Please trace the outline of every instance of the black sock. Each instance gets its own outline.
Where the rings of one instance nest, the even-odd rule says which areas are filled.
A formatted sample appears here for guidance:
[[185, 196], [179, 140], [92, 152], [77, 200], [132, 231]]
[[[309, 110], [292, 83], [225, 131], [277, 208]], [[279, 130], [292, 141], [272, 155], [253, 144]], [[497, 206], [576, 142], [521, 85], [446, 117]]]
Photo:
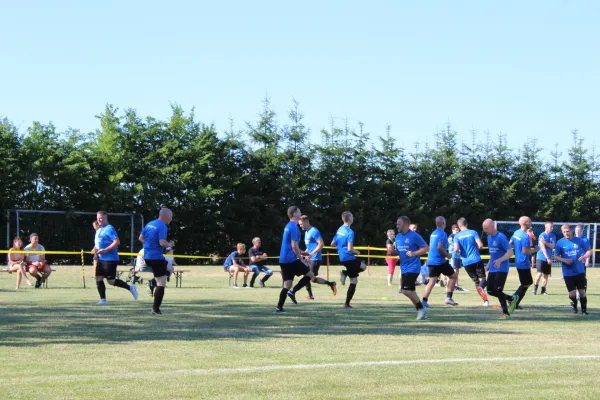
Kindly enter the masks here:
[[583, 311], [587, 311], [587, 297], [580, 297], [581, 309]]
[[504, 313], [508, 315], [509, 313], [508, 311], [507, 300], [503, 292], [501, 290], [497, 295], [498, 298], [500, 302], [500, 305]]
[[156, 279], [154, 278], [149, 281], [151, 287], [156, 287], [157, 285]]
[[285, 288], [285, 287], [281, 289], [281, 290], [279, 298], [279, 301], [277, 305], [278, 308], [283, 308], [287, 295], [288, 289]]
[[312, 297], [313, 297], [312, 289], [311, 284], [310, 282], [306, 284], [306, 289], [307, 291], [309, 296]]
[[261, 282], [265, 283], [271, 276], [272, 275], [266, 275], [262, 278]]
[[252, 277], [250, 282], [250, 286], [254, 286], [255, 281], [258, 276], [258, 273], [254, 273]]
[[420, 301], [416, 303], [415, 306], [417, 310], [420, 310], [424, 308], [424, 307], [421, 301]]
[[428, 297], [424, 297], [423, 296], [422, 301], [426, 301], [427, 302], [428, 301]]
[[315, 283], [328, 285], [331, 286], [330, 282], [323, 278], [319, 277], [318, 276], [315, 280]]
[[453, 291], [447, 291], [447, 298], [452, 299], [453, 293]]
[[154, 296], [153, 311], [159, 311], [164, 295], [165, 286], [157, 286], [154, 292]]
[[305, 276], [303, 276], [294, 287], [292, 290], [295, 293], [307, 285], [311, 280], [309, 277]]
[[355, 283], [351, 283], [349, 286], [347, 293], [346, 302], [346, 304], [349, 304], [353, 297], [356, 289], [356, 285]]
[[130, 290], [130, 285], [123, 281], [119, 279], [115, 279], [114, 284], [114, 286], [126, 289], [126, 290]]
[[534, 291], [538, 292], [537, 291], [539, 286], [540, 285], [536, 284], [534, 286]]
[[542, 294], [546, 292], [546, 287], [544, 286], [542, 286], [541, 292]]
[[520, 304], [526, 293], [528, 289], [528, 287], [525, 287], [521, 285], [517, 290], [515, 293], [515, 294], [519, 296], [519, 298], [517, 302], [517, 306], [520, 305]]
[[105, 281], [96, 281], [97, 285], [98, 292], [100, 296], [101, 299], [106, 299], [106, 288], [104, 282]]
[[571, 301], [571, 305], [576, 308], [577, 306], [577, 297], [575, 296], [569, 296], [569, 298]]

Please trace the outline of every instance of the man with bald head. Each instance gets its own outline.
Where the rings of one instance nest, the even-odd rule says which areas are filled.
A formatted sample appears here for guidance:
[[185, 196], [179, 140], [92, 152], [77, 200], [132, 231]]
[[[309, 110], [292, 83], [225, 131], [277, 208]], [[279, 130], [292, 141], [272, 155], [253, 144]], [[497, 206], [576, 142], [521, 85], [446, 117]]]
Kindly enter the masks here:
[[422, 300], [423, 307], [429, 308], [428, 298], [440, 275], [445, 275], [449, 278], [446, 297], [445, 304], [455, 306], [459, 305], [452, 298], [456, 280], [456, 273], [447, 260], [452, 256], [446, 250], [446, 244], [448, 241], [448, 237], [444, 230], [446, 227], [446, 219], [442, 216], [438, 216], [435, 221], [436, 225], [436, 229], [431, 233], [427, 263], [429, 270], [429, 281], [425, 288]]
[[520, 229], [514, 232], [514, 233], [510, 240], [510, 244], [514, 247], [515, 263], [519, 277], [520, 285], [514, 295], [518, 297], [516, 308], [520, 310], [520, 304], [528, 289], [533, 283], [533, 279], [531, 273], [531, 256], [530, 238], [527, 231], [531, 226], [531, 219], [526, 216], [522, 216], [519, 220]]
[[489, 302], [485, 290], [487, 284], [485, 268], [480, 255], [480, 249], [484, 246], [478, 234], [475, 230], [468, 229], [468, 224], [466, 219], [462, 217], [457, 222], [460, 232], [454, 236], [454, 249], [456, 253], [460, 255], [462, 263], [466, 272], [475, 284], [478, 292], [484, 302], [483, 306], [488, 308]]
[[[488, 265], [488, 287], [487, 291], [489, 295], [497, 297], [500, 303], [503, 313], [500, 319], [509, 319], [511, 313], [517, 305], [516, 298], [506, 294], [503, 291], [509, 271], [509, 259], [513, 256], [513, 251], [506, 236], [501, 232], [497, 231], [495, 222], [491, 219], [486, 219], [482, 225], [484, 232], [486, 233], [490, 257]], [[506, 301], [510, 302], [510, 308], [509, 308]]]
[[547, 295], [546, 289], [548, 281], [548, 278], [551, 273], [553, 249], [554, 249], [557, 241], [557, 239], [553, 231], [553, 223], [548, 220], [545, 224], [545, 230], [539, 237], [539, 249], [536, 258], [536, 265], [537, 273], [534, 284], [533, 295], [536, 295], [539, 283], [542, 276], [543, 278], [541, 292], [542, 295]]
[[163, 254], [165, 249], [173, 246], [174, 243], [167, 241], [168, 226], [172, 220], [173, 215], [171, 210], [167, 208], [162, 208], [159, 212], [159, 217], [145, 225], [138, 239], [143, 243], [144, 255], [144, 260], [147, 266], [151, 267], [156, 281], [156, 287], [154, 291], [154, 299], [152, 315], [162, 315], [160, 308], [164, 295], [168, 271], [167, 270], [168, 263]]

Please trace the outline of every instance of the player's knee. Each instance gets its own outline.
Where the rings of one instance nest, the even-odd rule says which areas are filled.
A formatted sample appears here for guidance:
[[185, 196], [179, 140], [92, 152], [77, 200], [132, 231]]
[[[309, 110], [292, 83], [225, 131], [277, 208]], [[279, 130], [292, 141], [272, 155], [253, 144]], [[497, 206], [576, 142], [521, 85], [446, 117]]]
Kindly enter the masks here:
[[268, 270], [265, 272], [267, 276], [269, 276], [273, 275], [273, 271], [272, 270]]
[[108, 277], [106, 278], [109, 284], [113, 286], [115, 285], [115, 278], [113, 277]]
[[355, 278], [351, 278], [350, 281], [351, 283], [356, 285], [358, 281], [358, 279], [356, 276]]

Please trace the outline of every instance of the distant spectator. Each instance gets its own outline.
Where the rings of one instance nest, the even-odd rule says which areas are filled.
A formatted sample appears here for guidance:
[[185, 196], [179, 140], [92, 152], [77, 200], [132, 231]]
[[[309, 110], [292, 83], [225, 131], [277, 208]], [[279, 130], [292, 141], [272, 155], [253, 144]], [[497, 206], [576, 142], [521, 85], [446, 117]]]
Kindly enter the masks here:
[[250, 258], [250, 268], [253, 273], [250, 283], [250, 287], [254, 287], [254, 283], [260, 272], [264, 272], [265, 276], [259, 281], [261, 287], [264, 288], [265, 286], [265, 282], [272, 276], [273, 272], [266, 265], [268, 257], [267, 253], [264, 253], [261, 248], [262, 243], [260, 237], [256, 237], [252, 240], [253, 246], [249, 249], [248, 254]]
[[395, 230], [391, 229], [387, 231], [387, 238], [386, 243], [387, 255], [392, 257], [385, 258], [388, 269], [388, 286], [392, 286], [392, 281], [396, 266], [398, 262], [398, 253], [395, 246]]
[[249, 288], [247, 281], [250, 270], [250, 268], [244, 265], [244, 263], [241, 257], [246, 251], [246, 245], [242, 243], [238, 243], [236, 247], [237, 250], [232, 252], [226, 259], [224, 265], [224, 270], [232, 273], [233, 277], [233, 288], [238, 290], [239, 286], [237, 284], [237, 277], [240, 271], [244, 273], [244, 283], [243, 288]]
[[15, 272], [17, 273], [16, 284], [16, 289], [19, 289], [22, 278], [25, 278], [28, 286], [32, 286], [32, 283], [27, 276], [26, 269], [25, 254], [21, 253], [12, 253], [12, 251], [23, 251], [23, 240], [19, 237], [15, 237], [13, 241], [13, 246], [9, 249], [8, 256], [8, 269], [9, 273]]
[[[27, 253], [25, 258], [29, 272], [36, 280], [35, 288], [40, 288], [44, 282], [48, 279], [52, 272], [51, 268], [47, 263], [44, 254], [36, 253]], [[25, 247], [25, 251], [29, 250], [31, 251], [42, 252], [46, 250], [39, 242], [39, 237], [37, 233], [32, 233], [29, 238], [31, 243]]]

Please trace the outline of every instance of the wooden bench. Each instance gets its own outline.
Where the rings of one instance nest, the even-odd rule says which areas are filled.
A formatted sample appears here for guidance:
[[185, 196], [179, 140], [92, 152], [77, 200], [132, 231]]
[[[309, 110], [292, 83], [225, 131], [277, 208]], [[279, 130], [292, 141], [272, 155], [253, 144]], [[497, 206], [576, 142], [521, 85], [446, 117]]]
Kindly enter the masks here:
[[[184, 273], [186, 272], [190, 272], [190, 270], [178, 269], [177, 267], [173, 272], [172, 276], [176, 276], [175, 277], [176, 288], [181, 288], [182, 286], [182, 278]], [[125, 273], [129, 273], [133, 267], [129, 267], [131, 268], [125, 269], [121, 268], [117, 270], [117, 278], [121, 280], [121, 276]], [[152, 273], [151, 271], [134, 271], [135, 274], [145, 272]]]
[[[232, 286], [233, 273], [232, 272], [228, 270], [229, 276], [229, 282], [228, 286]], [[281, 271], [279, 270], [272, 270], [273, 274], [277, 273], [281, 275]], [[242, 274], [242, 280], [243, 278], [243, 273], [239, 273], [241, 274], [238, 274], [238, 279]], [[283, 287], [283, 280], [282, 278], [281, 287]]]
[[[49, 276], [42, 284], [41, 288], [48, 288], [48, 284]], [[6, 268], [1, 270], [0, 271], [0, 272], [11, 273], [8, 268]], [[56, 272], [56, 270], [54, 269], [50, 270], [53, 272]], [[16, 272], [11, 272], [14, 273], [16, 274]]]

